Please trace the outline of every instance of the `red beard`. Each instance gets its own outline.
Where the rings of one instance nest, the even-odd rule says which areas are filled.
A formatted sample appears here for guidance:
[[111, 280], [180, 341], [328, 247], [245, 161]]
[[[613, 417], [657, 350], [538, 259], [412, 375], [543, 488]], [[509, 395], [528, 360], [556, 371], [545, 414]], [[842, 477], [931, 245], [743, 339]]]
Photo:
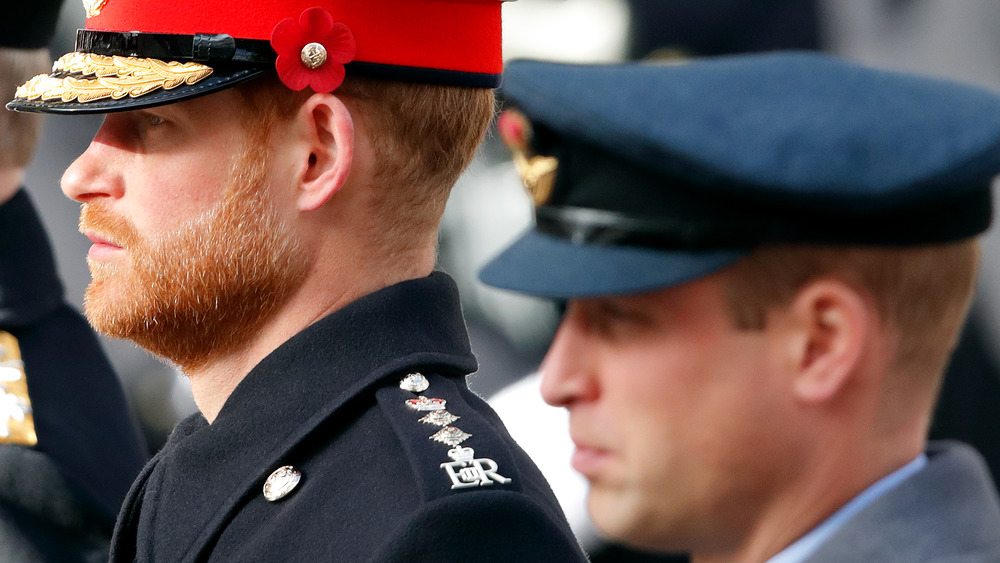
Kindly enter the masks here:
[[299, 286], [310, 264], [265, 197], [264, 166], [257, 153], [255, 162], [246, 153], [235, 170], [239, 172], [225, 189], [223, 199], [209, 211], [177, 229], [151, 239], [143, 237], [128, 219], [113, 214], [101, 201], [84, 204], [80, 220], [81, 230], [95, 232], [121, 246], [128, 257], [118, 265], [89, 261], [93, 280], [85, 292], [85, 314], [95, 329], [111, 337], [129, 339], [141, 347], [178, 365], [184, 371], [194, 370], [212, 359], [239, 349], [256, 335], [262, 326]]

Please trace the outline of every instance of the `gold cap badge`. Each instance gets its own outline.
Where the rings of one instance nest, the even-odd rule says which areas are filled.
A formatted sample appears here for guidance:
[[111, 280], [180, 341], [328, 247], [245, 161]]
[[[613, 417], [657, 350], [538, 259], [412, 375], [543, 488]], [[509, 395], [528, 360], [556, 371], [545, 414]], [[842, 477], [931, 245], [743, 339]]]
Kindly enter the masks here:
[[107, 0], [83, 0], [83, 4], [86, 11], [86, 17], [94, 17], [100, 15], [101, 11], [105, 4], [106, 4]]
[[536, 206], [540, 206], [546, 203], [550, 197], [554, 186], [558, 162], [555, 157], [534, 155], [531, 146], [533, 131], [530, 121], [524, 114], [515, 110], [506, 110], [499, 116], [497, 124], [500, 138], [512, 152], [514, 163], [525, 187], [532, 198]]

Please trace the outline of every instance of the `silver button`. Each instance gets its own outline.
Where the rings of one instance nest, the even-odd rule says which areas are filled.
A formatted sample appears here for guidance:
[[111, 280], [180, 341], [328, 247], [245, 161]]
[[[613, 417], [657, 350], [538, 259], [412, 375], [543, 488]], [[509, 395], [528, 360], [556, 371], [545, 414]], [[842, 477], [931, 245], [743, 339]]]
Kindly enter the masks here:
[[301, 479], [301, 472], [295, 469], [291, 466], [284, 466], [275, 470], [267, 479], [263, 487], [263, 493], [266, 500], [273, 502], [280, 500], [292, 492], [297, 486]]

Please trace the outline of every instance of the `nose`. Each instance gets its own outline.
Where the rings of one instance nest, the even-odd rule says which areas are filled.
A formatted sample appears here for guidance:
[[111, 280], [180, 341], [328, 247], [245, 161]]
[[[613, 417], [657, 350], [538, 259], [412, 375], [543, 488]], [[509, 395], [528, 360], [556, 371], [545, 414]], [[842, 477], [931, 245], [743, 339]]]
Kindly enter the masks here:
[[551, 346], [541, 366], [541, 393], [544, 400], [550, 405], [560, 407], [569, 407], [578, 402], [592, 400], [598, 396], [599, 388], [595, 373], [595, 367], [584, 318], [571, 303], [567, 310]]
[[108, 135], [106, 122], [101, 128], [85, 152], [76, 159], [63, 174], [60, 182], [62, 190], [66, 196], [79, 202], [84, 203], [96, 197], [107, 197], [120, 198], [124, 192], [124, 184], [118, 171], [121, 158], [120, 151], [103, 140]]

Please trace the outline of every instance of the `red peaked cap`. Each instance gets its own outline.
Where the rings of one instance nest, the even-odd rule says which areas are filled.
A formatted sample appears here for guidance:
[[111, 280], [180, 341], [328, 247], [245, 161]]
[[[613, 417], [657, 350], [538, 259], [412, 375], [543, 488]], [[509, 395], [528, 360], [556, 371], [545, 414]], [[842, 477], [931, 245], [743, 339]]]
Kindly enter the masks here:
[[347, 75], [432, 84], [485, 88], [498, 87], [503, 67], [501, 40], [501, 0], [83, 0], [88, 10], [87, 28], [78, 31], [75, 51], [56, 60], [51, 74], [38, 76], [19, 87], [8, 110], [50, 113], [105, 113], [153, 107], [211, 93], [275, 71], [286, 86], [297, 91], [308, 86], [321, 93], [335, 90]]
[[357, 45], [356, 61], [383, 64], [487, 74], [501, 74], [503, 65], [501, 47], [501, 0], [142, 0], [108, 0], [98, 15], [87, 18], [86, 26], [89, 30], [175, 34], [227, 34], [235, 38], [269, 40], [277, 23], [286, 18], [298, 19], [301, 13], [311, 7], [325, 8], [336, 22], [346, 24], [354, 35]]

